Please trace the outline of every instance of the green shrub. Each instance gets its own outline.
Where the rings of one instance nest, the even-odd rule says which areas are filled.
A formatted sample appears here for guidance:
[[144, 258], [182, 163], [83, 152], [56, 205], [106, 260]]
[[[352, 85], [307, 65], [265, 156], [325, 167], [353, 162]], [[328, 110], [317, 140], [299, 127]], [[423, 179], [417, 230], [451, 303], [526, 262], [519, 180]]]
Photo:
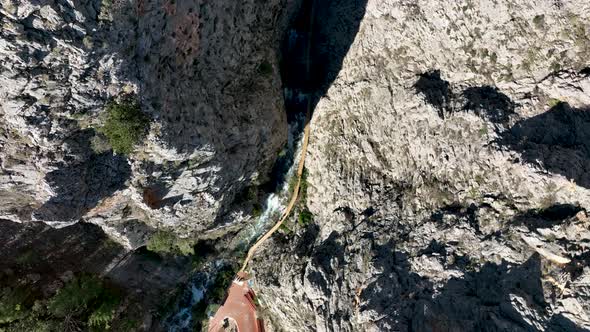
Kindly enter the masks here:
[[257, 185], [249, 185], [242, 190], [237, 196], [236, 194], [235, 203], [236, 205], [247, 204], [251, 206], [251, 215], [254, 219], [260, 217], [263, 211], [260, 201], [261, 198], [260, 189]]
[[126, 318], [121, 324], [121, 328], [122, 332], [129, 332], [138, 330], [138, 325], [139, 327], [140, 323], [138, 320], [134, 319]]
[[286, 221], [279, 226], [279, 230], [280, 230], [285, 234], [287, 235], [293, 233], [293, 231], [287, 225]]
[[559, 99], [553, 98], [547, 102], [547, 105], [551, 108], [553, 108], [557, 106], [563, 102]]
[[81, 276], [83, 277], [73, 279], [55, 294], [53, 298], [49, 301], [48, 310], [51, 314], [57, 317], [65, 317], [74, 314], [78, 314], [86, 310], [92, 302], [100, 296], [102, 291], [102, 284], [101, 280], [93, 276]]
[[87, 275], [83, 275], [73, 279], [55, 294], [49, 301], [47, 308], [48, 312], [52, 315], [59, 318], [70, 316], [78, 316], [82, 322], [84, 317], [88, 317], [87, 321], [89, 326], [99, 330], [104, 330], [109, 328], [110, 322], [114, 319], [116, 310], [121, 302], [121, 294], [114, 289], [107, 287], [103, 281], [95, 276]]
[[108, 104], [106, 109], [107, 117], [104, 126], [98, 130], [106, 136], [111, 146], [116, 153], [128, 154], [132, 152], [134, 147], [145, 135], [149, 123], [149, 119], [140, 109], [139, 104], [135, 101], [129, 99], [119, 102], [112, 102]]
[[306, 204], [307, 196], [308, 184], [307, 180], [308, 176], [308, 172], [306, 168], [304, 168], [302, 174], [300, 186], [300, 194], [299, 199], [302, 204]]
[[252, 213], [252, 217], [257, 218], [259, 218], [262, 214], [263, 213], [262, 206], [259, 204], [257, 203], [253, 205]]
[[289, 195], [292, 195], [294, 192], [297, 182], [297, 177], [298, 176], [294, 175], [289, 179], [288, 184], [288, 189]]
[[109, 287], [100, 278], [90, 275], [81, 275], [71, 280], [48, 300], [39, 299], [41, 293], [36, 293], [33, 288], [22, 287], [2, 289], [0, 295], [0, 325], [4, 325], [0, 331], [8, 331], [47, 332], [73, 330], [92, 330], [103, 331], [109, 328], [121, 301], [122, 296], [116, 289]]
[[25, 265], [23, 266], [32, 265], [39, 261], [39, 257], [34, 250], [27, 250], [24, 252], [16, 258], [16, 262], [20, 265]]
[[25, 303], [29, 298], [31, 293], [29, 289], [22, 287], [7, 288], [2, 289], [0, 293], [0, 324], [9, 323], [25, 318], [29, 313]]
[[[308, 185], [307, 181], [308, 173], [306, 169], [304, 168], [302, 173], [300, 185], [299, 190], [299, 194], [298, 198], [299, 200], [304, 202], [306, 198], [307, 194]], [[297, 175], [295, 174], [289, 179], [288, 186], [289, 193], [292, 195], [294, 192], [297, 182]]]
[[250, 201], [258, 201], [259, 193], [258, 195], [259, 189], [257, 186], [253, 185], [252, 185], [248, 187], [247, 188], [247, 200]]
[[484, 126], [478, 130], [479, 136], [482, 137], [486, 136], [488, 134], [488, 130], [487, 126]]
[[179, 238], [171, 232], [162, 231], [158, 231], [150, 238], [147, 244], [147, 249], [153, 252], [159, 253], [170, 254], [179, 254], [187, 256], [194, 254], [193, 244], [191, 240]]
[[298, 221], [299, 225], [304, 226], [306, 226], [312, 222], [313, 222], [313, 214], [306, 208], [299, 213], [298, 217]]
[[103, 329], [109, 329], [110, 323], [115, 317], [115, 313], [120, 303], [120, 298], [111, 294], [105, 297], [99, 307], [90, 314], [88, 321], [88, 325], [92, 327]]
[[216, 276], [215, 281], [213, 285], [208, 292], [207, 297], [209, 303], [221, 303], [223, 300], [226, 292], [235, 276], [237, 272], [233, 267], [228, 266], [220, 271]]
[[259, 74], [263, 75], [264, 76], [270, 76], [274, 71], [272, 64], [269, 61], [265, 60], [259, 65], [258, 70]]
[[[38, 316], [33, 315], [29, 315], [28, 317], [19, 321], [9, 325], [5, 331], [8, 332], [46, 332], [65, 331], [63, 322], [57, 320], [49, 319], [45, 319]], [[1, 327], [0, 331], [3, 331]]]

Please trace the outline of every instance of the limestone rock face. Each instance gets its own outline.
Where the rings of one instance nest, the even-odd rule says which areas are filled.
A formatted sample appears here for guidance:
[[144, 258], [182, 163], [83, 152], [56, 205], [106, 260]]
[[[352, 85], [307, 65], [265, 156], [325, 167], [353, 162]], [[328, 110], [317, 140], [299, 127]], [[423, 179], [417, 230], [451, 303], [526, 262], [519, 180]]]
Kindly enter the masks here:
[[[297, 208], [312, 214], [297, 215], [259, 251], [251, 265], [262, 315], [272, 331], [581, 331], [590, 329], [590, 60], [590, 3], [586, 0], [239, 0], [0, 0], [0, 224], [5, 266], [18, 264], [18, 253], [44, 247], [41, 269], [51, 268], [51, 275], [41, 277], [31, 262], [23, 274], [32, 281], [51, 282], [74, 272], [102, 273], [131, 289], [148, 291], [137, 296], [145, 298], [145, 327], [156, 326], [150, 311], [175, 284], [187, 279], [193, 263], [188, 257], [173, 257], [165, 264], [128, 251], [142, 246], [156, 229], [166, 229], [179, 235], [210, 239], [217, 251], [204, 253], [211, 267], [218, 258], [237, 260], [232, 235], [251, 219], [235, 200], [251, 183], [263, 183], [287, 138], [287, 116], [282, 87], [293, 101], [310, 95], [314, 109], [308, 154], [305, 202]], [[134, 98], [151, 122], [143, 139], [126, 155], [114, 153], [101, 131], [109, 102]], [[2, 277], [12, 278], [15, 270], [2, 267]]]
[[[590, 207], [590, 72], [590, 4], [586, 1], [511, 0], [507, 1], [367, 1], [358, 33], [334, 82], [315, 108], [308, 158], [307, 206], [314, 215], [314, 222], [304, 227], [291, 224], [294, 232], [276, 236], [253, 264], [262, 305], [277, 329], [291, 331], [475, 331], [584, 330], [589, 328], [590, 291], [587, 246], [588, 211]], [[337, 38], [342, 28], [337, 26], [325, 38]], [[365, 5], [360, 1], [348, 1], [354, 6]]]
[[[0, 217], [19, 222], [38, 220], [59, 226], [82, 220], [97, 223], [127, 246], [141, 245], [152, 228], [167, 228], [181, 235], [214, 228], [216, 218], [228, 212], [235, 195], [252, 181], [266, 176], [287, 135], [286, 120], [279, 77], [277, 52], [284, 19], [281, 13], [292, 5], [284, 0], [228, 2], [188, 1], [31, 1], [3, 0], [0, 5]], [[149, 132], [130, 155], [118, 155], [100, 145], [101, 136], [98, 131], [105, 119], [105, 104], [124, 95], [135, 97], [151, 120]], [[146, 226], [127, 227], [137, 222]]]

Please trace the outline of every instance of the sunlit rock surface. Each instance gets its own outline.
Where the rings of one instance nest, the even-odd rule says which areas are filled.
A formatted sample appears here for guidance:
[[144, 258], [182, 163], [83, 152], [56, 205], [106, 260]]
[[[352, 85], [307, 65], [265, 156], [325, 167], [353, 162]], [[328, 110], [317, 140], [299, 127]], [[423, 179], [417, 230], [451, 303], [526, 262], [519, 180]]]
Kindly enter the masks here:
[[[278, 48], [284, 17], [280, 14], [292, 5], [285, 1], [258, 2], [148, 1], [5, 1], [1, 4], [0, 82], [1, 128], [0, 216], [18, 222], [36, 220], [62, 225], [85, 219], [109, 229], [122, 239], [129, 237], [123, 225], [130, 220], [158, 228], [167, 228], [181, 235], [214, 228], [217, 218], [228, 212], [237, 193], [254, 181], [263, 181], [288, 136], [278, 68]], [[147, 136], [130, 155], [115, 155], [109, 149], [96, 146], [98, 130], [104, 121], [105, 105], [113, 99], [130, 94], [137, 98], [152, 122]]]
[[581, 331], [589, 328], [590, 291], [587, 249], [590, 200], [589, 100], [590, 4], [584, 1], [369, 1], [365, 7], [362, 1], [332, 1], [334, 7], [343, 6], [350, 15], [323, 16], [316, 24], [332, 27], [325, 29], [326, 38], [337, 38], [346, 30], [342, 25], [359, 11], [364, 12], [360, 26], [333, 84], [315, 108], [307, 166], [309, 187], [306, 204], [314, 215], [314, 223], [303, 227], [291, 223], [294, 232], [276, 236], [254, 263], [261, 301], [277, 330], [360, 331], [498, 331]]
[[[122, 310], [137, 309], [141, 329], [164, 329], [155, 309], [190, 278], [193, 263], [209, 281], [240, 258], [234, 244], [243, 242], [240, 231], [257, 224], [253, 208], [243, 209], [240, 198], [251, 193], [245, 188], [273, 181], [288, 189], [289, 179], [272, 179], [271, 169], [288, 138], [285, 96], [312, 96], [312, 133], [307, 160], [307, 192], [291, 221], [260, 250], [250, 267], [267, 330], [304, 331], [531, 331], [581, 331], [590, 329], [590, 273], [588, 251], [590, 219], [590, 3], [583, 0], [467, 0], [177, 1], [52, 1], [0, 0], [0, 200], [1, 250], [0, 280], [35, 282], [44, 293], [74, 273], [90, 272], [106, 276], [132, 293], [140, 305], [123, 304]], [[101, 135], [107, 103], [126, 96], [135, 98], [151, 122], [145, 136], [128, 155], [114, 153]], [[142, 247], [157, 229], [212, 241], [198, 253], [206, 263], [191, 261], [186, 257], [156, 258]], [[176, 321], [184, 324], [198, 302], [194, 293]], [[213, 298], [201, 281], [198, 299]], [[314, 218], [300, 214], [306, 206]], [[256, 191], [255, 199], [269, 197]]]

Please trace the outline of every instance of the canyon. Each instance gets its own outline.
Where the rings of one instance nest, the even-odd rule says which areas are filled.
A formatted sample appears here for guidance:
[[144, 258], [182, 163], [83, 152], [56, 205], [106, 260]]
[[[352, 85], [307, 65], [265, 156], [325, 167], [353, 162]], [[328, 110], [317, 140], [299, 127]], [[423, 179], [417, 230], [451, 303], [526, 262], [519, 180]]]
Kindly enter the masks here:
[[[590, 220], [590, 4], [582, 0], [380, 0], [165, 1], [161, 0], [0, 0], [0, 276], [3, 304], [12, 290], [31, 286], [31, 293], [22, 304], [32, 311], [35, 300], [50, 308], [40, 316], [62, 322], [51, 309], [52, 298], [83, 273], [96, 275], [123, 294], [108, 326], [115, 331], [193, 331], [204, 327], [251, 245], [276, 222], [293, 191], [294, 168], [299, 160], [303, 118], [307, 105], [311, 106], [310, 137], [299, 198], [289, 219], [257, 251], [248, 267], [267, 331], [584, 331], [590, 328]], [[10, 330], [30, 318], [0, 318], [0, 329]]]

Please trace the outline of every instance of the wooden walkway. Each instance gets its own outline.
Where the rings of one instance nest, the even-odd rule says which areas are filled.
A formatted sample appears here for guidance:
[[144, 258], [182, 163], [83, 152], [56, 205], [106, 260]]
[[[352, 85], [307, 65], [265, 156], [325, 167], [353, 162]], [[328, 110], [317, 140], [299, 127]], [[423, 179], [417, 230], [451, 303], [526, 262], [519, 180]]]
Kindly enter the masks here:
[[[296, 203], [298, 198], [305, 162], [309, 140], [310, 132], [310, 124], [312, 112], [312, 102], [313, 96], [309, 96], [307, 102], [306, 117], [305, 121], [304, 134], [301, 155], [297, 171], [297, 181], [290, 201], [285, 211], [277, 223], [254, 244], [249, 250], [240, 272], [244, 272], [257, 249], [271, 236], [274, 234], [288, 217]], [[306, 63], [305, 74], [306, 80], [310, 80], [311, 68], [311, 35], [313, 31], [313, 19], [310, 20], [308, 24], [309, 33], [305, 56], [308, 61]], [[311, 11], [310, 17], [313, 18], [315, 11], [315, 0], [312, 0]]]
[[301, 184], [301, 180], [304, 168], [308, 145], [309, 141], [310, 131], [311, 103], [312, 98], [308, 98], [308, 105], [306, 115], [304, 133], [300, 160], [298, 166], [296, 175], [297, 177], [297, 181], [293, 191], [292, 196], [287, 207], [276, 224], [267, 232], [250, 248], [241, 268], [239, 272], [244, 272], [256, 251], [267, 239], [275, 233], [288, 217], [295, 205], [297, 201]]

